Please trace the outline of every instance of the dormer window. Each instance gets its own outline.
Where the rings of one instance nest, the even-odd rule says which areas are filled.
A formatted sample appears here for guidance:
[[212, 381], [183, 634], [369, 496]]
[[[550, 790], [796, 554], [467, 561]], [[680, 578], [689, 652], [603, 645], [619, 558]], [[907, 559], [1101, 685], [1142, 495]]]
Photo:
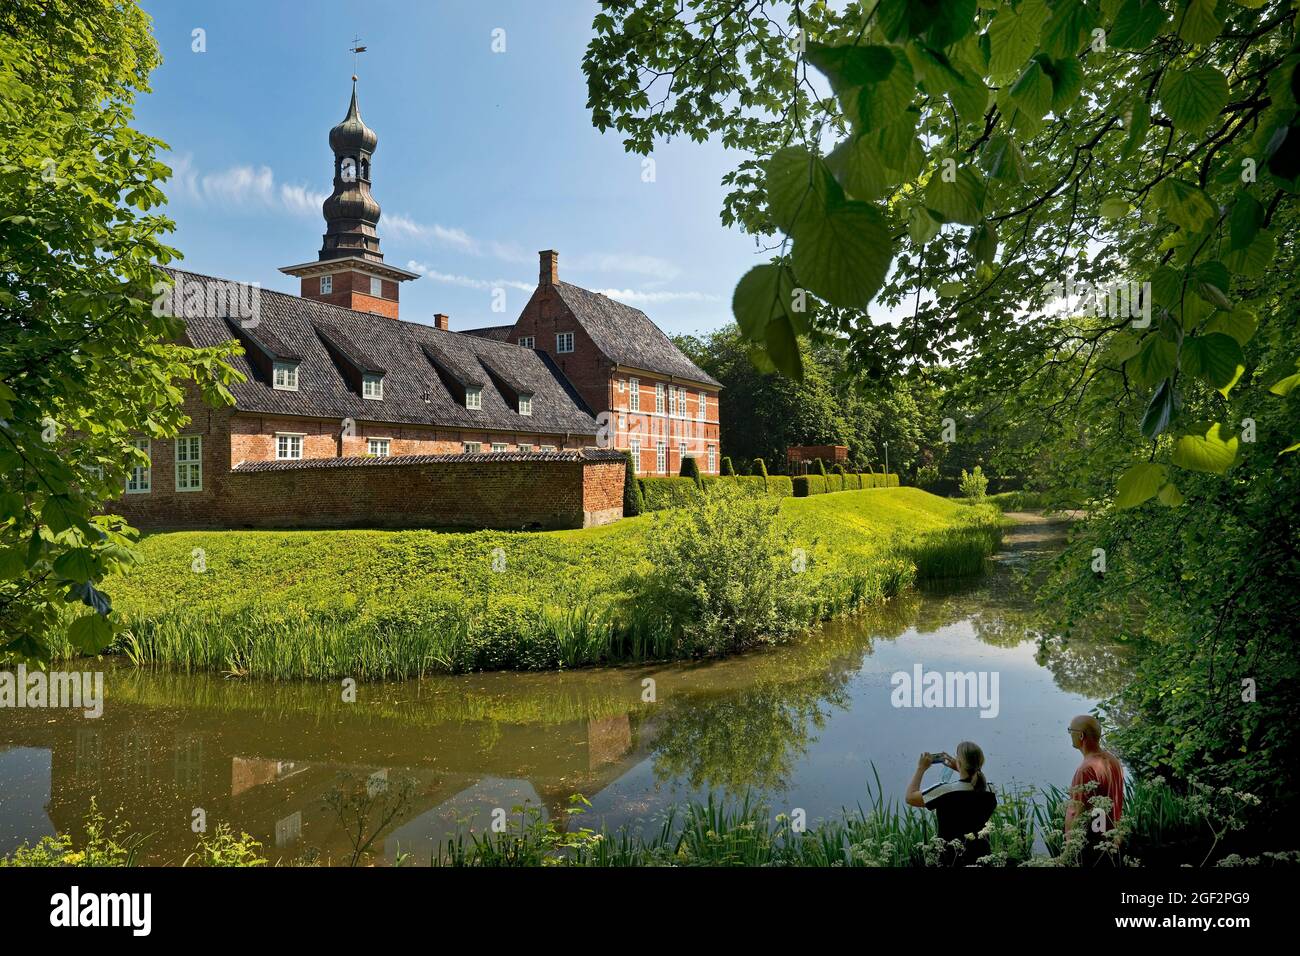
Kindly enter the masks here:
[[298, 364], [292, 362], [274, 361], [273, 366], [273, 388], [277, 390], [298, 391]]
[[362, 377], [362, 392], [363, 398], [371, 400], [383, 400], [383, 376], [378, 374], [370, 373], [365, 373]]
[[520, 394], [518, 400], [518, 411], [521, 416], [532, 416], [532, 394]]
[[534, 336], [520, 336], [517, 343], [522, 347], [527, 348], [534, 348], [534, 343], [535, 341]]
[[382, 279], [375, 277], [370, 277], [370, 295], [374, 297], [382, 297]]
[[472, 410], [482, 410], [482, 389], [478, 387], [466, 387], [465, 392], [465, 408]]
[[557, 353], [572, 353], [574, 350], [574, 332], [561, 332], [556, 334], [556, 349]]

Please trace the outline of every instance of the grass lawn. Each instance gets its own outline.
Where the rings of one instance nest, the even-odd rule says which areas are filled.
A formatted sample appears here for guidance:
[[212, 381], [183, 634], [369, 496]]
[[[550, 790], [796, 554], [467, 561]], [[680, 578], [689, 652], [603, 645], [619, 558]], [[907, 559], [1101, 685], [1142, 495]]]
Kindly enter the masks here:
[[[555, 532], [323, 531], [177, 532], [147, 536], [139, 544], [140, 565], [104, 584], [129, 629], [114, 647], [136, 662], [275, 678], [358, 676], [384, 678], [488, 668], [544, 668], [674, 656], [664, 641], [639, 631], [630, 576], [640, 564], [657, 513], [588, 529]], [[911, 488], [888, 488], [781, 499], [779, 519], [806, 553], [806, 571], [790, 577], [801, 593], [800, 623], [811, 623], [893, 595], [917, 578], [976, 573], [996, 543], [1001, 521], [993, 508], [974, 508]]]

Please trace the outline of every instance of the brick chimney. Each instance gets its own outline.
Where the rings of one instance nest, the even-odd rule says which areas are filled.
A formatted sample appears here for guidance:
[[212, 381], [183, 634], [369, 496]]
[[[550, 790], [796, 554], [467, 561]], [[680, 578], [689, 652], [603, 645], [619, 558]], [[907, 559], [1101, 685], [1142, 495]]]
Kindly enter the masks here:
[[434, 323], [435, 327], [441, 330], [449, 330], [449, 319], [448, 315], [440, 313], [435, 313], [434, 318]]
[[548, 286], [558, 281], [558, 252], [554, 250], [544, 250], [539, 252], [540, 267], [539, 272], [539, 285]]

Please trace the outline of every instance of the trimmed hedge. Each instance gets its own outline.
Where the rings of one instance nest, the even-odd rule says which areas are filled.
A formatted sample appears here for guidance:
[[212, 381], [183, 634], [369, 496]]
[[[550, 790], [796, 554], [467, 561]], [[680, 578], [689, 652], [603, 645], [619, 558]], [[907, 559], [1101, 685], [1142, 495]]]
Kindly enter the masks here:
[[680, 477], [648, 477], [640, 479], [643, 494], [645, 511], [653, 511], [691, 506], [701, 501], [702, 493], [700, 488], [693, 479]]
[[824, 494], [827, 490], [827, 484], [825, 476], [814, 474], [793, 476], [792, 481], [794, 497], [806, 497], [817, 494]]
[[783, 475], [767, 475], [765, 479], [765, 489], [767, 494], [772, 497], [792, 497], [794, 493], [791, 476]]
[[794, 497], [799, 497], [845, 490], [856, 490], [880, 487], [899, 487], [899, 476], [892, 473], [888, 475], [868, 473], [822, 476], [814, 474], [795, 476], [791, 479]]

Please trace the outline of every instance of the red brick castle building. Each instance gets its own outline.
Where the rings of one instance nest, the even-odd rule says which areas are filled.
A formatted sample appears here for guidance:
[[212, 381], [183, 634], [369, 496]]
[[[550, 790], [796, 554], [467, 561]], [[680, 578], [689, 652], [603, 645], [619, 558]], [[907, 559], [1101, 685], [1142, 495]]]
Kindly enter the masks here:
[[559, 280], [556, 252], [542, 251], [539, 286], [513, 325], [452, 332], [446, 315], [437, 314], [432, 325], [400, 318], [400, 286], [419, 275], [384, 263], [378, 232], [381, 209], [371, 193], [373, 155], [379, 138], [360, 118], [355, 83], [347, 115], [328, 135], [334, 158], [333, 190], [322, 206], [327, 226], [317, 259], [280, 270], [301, 280], [299, 297], [170, 269], [175, 285], [164, 297], [194, 346], [210, 346], [236, 339], [244, 350], [232, 363], [245, 380], [232, 386], [234, 406], [212, 410], [194, 392], [186, 398], [192, 424], [177, 440], [139, 440], [152, 466], [135, 469], [115, 509], [142, 527], [394, 526], [436, 524], [506, 527], [575, 527], [621, 517], [624, 450], [631, 449], [642, 473], [676, 474], [685, 455], [695, 455], [706, 474], [718, 471], [718, 383], [693, 364], [643, 312]]

